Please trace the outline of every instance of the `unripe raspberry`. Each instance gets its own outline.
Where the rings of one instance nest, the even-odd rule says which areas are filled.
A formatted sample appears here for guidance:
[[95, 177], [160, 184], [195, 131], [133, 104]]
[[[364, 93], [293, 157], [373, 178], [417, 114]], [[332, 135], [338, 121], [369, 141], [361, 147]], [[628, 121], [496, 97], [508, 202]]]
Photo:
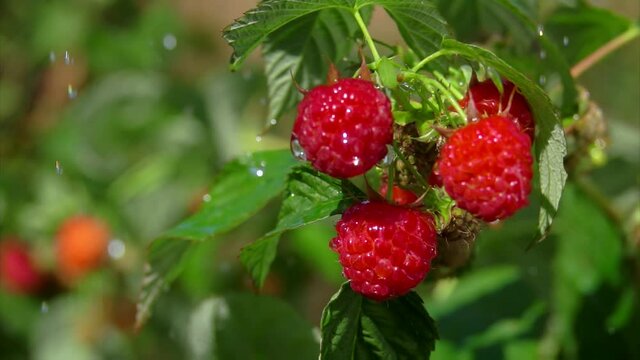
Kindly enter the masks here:
[[339, 254], [339, 260], [343, 267], [343, 275], [348, 279], [353, 290], [370, 298], [380, 301], [405, 294], [423, 280], [430, 268], [431, 260], [436, 256], [437, 250], [436, 233], [431, 215], [410, 208], [394, 206], [383, 202], [365, 202], [353, 206], [345, 211], [341, 219], [336, 226], [337, 235], [330, 243], [330, 247]]
[[512, 120], [502, 116], [491, 116], [457, 130], [448, 139], [441, 151], [437, 163], [437, 167], [447, 193], [456, 201], [458, 206], [485, 221], [490, 222], [511, 216], [519, 209], [528, 204], [528, 196], [531, 190], [532, 168], [531, 143], [530, 138], [519, 130]]
[[37, 267], [30, 255], [29, 248], [18, 240], [10, 238], [3, 240], [0, 244], [0, 282], [3, 288], [13, 293], [28, 294], [36, 293], [42, 286], [44, 282], [44, 276]]
[[391, 143], [393, 118], [389, 99], [370, 82], [363, 79], [339, 79], [335, 84], [318, 86], [308, 92], [298, 107], [298, 114], [293, 128], [292, 139], [292, 148], [297, 156], [306, 158], [317, 170], [338, 178], [347, 178], [363, 174], [381, 160], [387, 153], [387, 144]]
[[106, 225], [99, 220], [88, 216], [75, 216], [66, 220], [60, 227], [57, 234], [57, 252], [58, 268], [62, 276], [68, 280], [72, 281], [82, 276], [101, 265], [105, 257], [109, 238], [109, 231]]
[[[514, 84], [509, 81], [504, 81], [502, 95], [491, 79], [472, 85], [469, 90], [464, 99], [460, 101], [461, 107], [468, 108], [473, 107], [478, 114], [480, 118], [499, 114], [512, 118], [521, 131], [525, 132], [533, 142], [535, 134], [535, 123], [527, 101], [518, 91]], [[506, 113], [500, 114], [500, 110], [504, 112], [508, 110]], [[473, 104], [469, 104], [472, 97]]]

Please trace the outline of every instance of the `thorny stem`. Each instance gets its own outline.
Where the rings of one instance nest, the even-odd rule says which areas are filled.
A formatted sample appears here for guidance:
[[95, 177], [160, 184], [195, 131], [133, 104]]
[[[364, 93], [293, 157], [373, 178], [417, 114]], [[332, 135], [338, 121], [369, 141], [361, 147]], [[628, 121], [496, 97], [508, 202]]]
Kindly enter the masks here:
[[571, 68], [571, 75], [575, 78], [579, 77], [583, 73], [603, 58], [628, 42], [632, 40], [640, 34], [640, 26], [633, 26], [623, 33], [605, 44], [597, 50], [582, 60]]
[[355, 10], [353, 13], [355, 19], [363, 34], [365, 40], [373, 56], [375, 62], [379, 61], [380, 57], [375, 44], [370, 34], [364, 21], [359, 12], [359, 10]]

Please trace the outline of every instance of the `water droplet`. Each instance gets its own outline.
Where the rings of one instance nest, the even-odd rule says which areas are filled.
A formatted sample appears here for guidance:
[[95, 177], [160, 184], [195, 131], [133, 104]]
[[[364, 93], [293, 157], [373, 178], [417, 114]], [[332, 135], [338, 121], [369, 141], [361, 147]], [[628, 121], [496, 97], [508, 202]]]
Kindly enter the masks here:
[[400, 82], [400, 87], [405, 91], [410, 92], [414, 92], [415, 90], [410, 84], [406, 82], [402, 82], [401, 84]]
[[210, 202], [212, 199], [211, 195], [209, 194], [204, 194], [202, 198], [203, 202]]
[[167, 50], [172, 50], [176, 48], [177, 44], [177, 39], [174, 34], [168, 33], [163, 37], [163, 47]]
[[395, 154], [391, 146], [387, 145], [387, 150], [388, 148], [387, 154], [378, 162], [377, 166], [380, 167], [387, 167], [391, 165], [395, 157]]
[[262, 177], [264, 174], [264, 168], [260, 167], [252, 167], [251, 170], [252, 174], [258, 177]]
[[60, 161], [58, 160], [55, 161], [55, 166], [56, 174], [58, 175], [62, 175], [64, 170], [62, 166]]
[[113, 259], [119, 259], [123, 257], [126, 251], [126, 247], [123, 241], [119, 239], [114, 239], [109, 242], [108, 247], [108, 252], [109, 256]]
[[306, 154], [304, 150], [296, 137], [292, 137], [290, 144], [291, 151], [294, 157], [299, 160], [304, 161], [308, 160], [307, 159]]
[[537, 32], [540, 37], [542, 37], [544, 34], [544, 26], [541, 24], [540, 23], [537, 27]]
[[545, 75], [543, 74], [542, 73], [539, 77], [539, 84], [541, 85], [545, 85], [547, 80]]
[[49, 306], [47, 302], [45, 301], [44, 300], [41, 304], [40, 308], [40, 312], [44, 314], [48, 313], [49, 311]]
[[539, 55], [540, 59], [544, 60], [546, 57], [546, 51], [543, 49], [542, 51], [541, 49]]
[[563, 36], [563, 38], [562, 42], [565, 47], [569, 45], [569, 37], [567, 36]]
[[64, 56], [64, 61], [65, 65], [73, 65], [74, 63], [74, 58], [70, 55], [69, 51], [65, 51]]
[[257, 135], [255, 138], [256, 143], [257, 142], [261, 142], [263, 138], [262, 137], [261, 135]]
[[49, 59], [51, 63], [55, 62], [56, 60], [56, 55], [54, 51], [50, 51], [49, 54]]
[[358, 166], [360, 164], [361, 160], [359, 157], [356, 156], [352, 158], [352, 163], [354, 166]]
[[573, 117], [572, 117], [574, 121], [578, 121], [580, 119], [580, 115], [578, 114], [574, 114]]
[[72, 100], [76, 98], [78, 94], [77, 90], [70, 84], [67, 87], [67, 94], [68, 98]]
[[277, 124], [277, 120], [275, 119], [271, 119], [270, 118], [269, 123], [271, 126], [275, 126]]

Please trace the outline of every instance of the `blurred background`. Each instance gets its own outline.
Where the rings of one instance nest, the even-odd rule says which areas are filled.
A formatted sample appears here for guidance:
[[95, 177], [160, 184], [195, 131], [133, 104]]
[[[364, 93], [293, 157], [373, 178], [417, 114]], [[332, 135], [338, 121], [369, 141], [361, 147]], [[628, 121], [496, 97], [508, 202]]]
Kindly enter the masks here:
[[[268, 122], [265, 78], [258, 51], [238, 74], [227, 70], [231, 50], [221, 38], [222, 29], [255, 5], [255, 1], [193, 0], [156, 1], [128, 0], [5, 0], [0, 3], [0, 234], [4, 273], [27, 263], [33, 270], [19, 273], [23, 280], [18, 286], [5, 277], [0, 292], [0, 359], [185, 359], [190, 355], [189, 320], [199, 303], [212, 295], [256, 291], [236, 258], [241, 248], [273, 227], [278, 203], [273, 203], [244, 226], [223, 237], [201, 244], [174, 285], [160, 297], [151, 320], [139, 331], [134, 331], [135, 304], [141, 283], [146, 248], [149, 242], [212, 199], [206, 195], [212, 179], [226, 161], [250, 151], [288, 147], [293, 113], [276, 122]], [[419, 288], [430, 314], [438, 321], [441, 337], [435, 357], [442, 359], [534, 359], [539, 351], [563, 358], [640, 358], [639, 267], [640, 217], [640, 42], [637, 38], [583, 74], [578, 80], [601, 109], [609, 128], [606, 151], [596, 154], [595, 167], [583, 173], [567, 189], [557, 224], [547, 240], [526, 253], [525, 249], [537, 221], [537, 210], [532, 206], [513, 219], [483, 232], [477, 241], [473, 260], [458, 276], [432, 279]], [[291, 314], [310, 326], [318, 326], [322, 309], [342, 281], [338, 261], [327, 245], [334, 232], [331, 221], [290, 233], [283, 242], [263, 293], [278, 296], [295, 309]], [[372, 21], [373, 35], [389, 43], [401, 43], [399, 35], [386, 15], [376, 10]], [[640, 5], [635, 1], [592, 1], [637, 22]], [[572, 1], [533, 1], [541, 21], [558, 6]], [[89, 234], [99, 240], [94, 248], [78, 240]]]

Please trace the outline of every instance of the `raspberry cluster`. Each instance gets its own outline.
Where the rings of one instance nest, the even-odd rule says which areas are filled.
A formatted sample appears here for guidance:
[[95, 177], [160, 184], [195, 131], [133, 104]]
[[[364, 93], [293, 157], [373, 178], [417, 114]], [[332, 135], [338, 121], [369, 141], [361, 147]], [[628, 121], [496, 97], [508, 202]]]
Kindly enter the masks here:
[[[381, 301], [406, 294], [426, 277], [437, 254], [441, 253], [437, 264], [453, 269], [461, 267], [468, 261], [479, 226], [479, 220], [491, 222], [508, 217], [527, 204], [531, 189], [532, 165], [531, 147], [535, 128], [529, 105], [512, 83], [504, 81], [502, 92], [489, 80], [471, 86], [460, 105], [466, 109], [469, 121], [465, 127], [443, 131], [447, 138], [445, 142], [425, 143], [419, 141], [415, 124], [394, 125], [389, 98], [369, 81], [358, 79], [340, 79], [329, 85], [321, 85], [306, 93], [298, 108], [298, 114], [292, 131], [292, 149], [297, 149], [317, 170], [338, 178], [347, 178], [364, 174], [386, 155], [387, 145], [393, 141], [403, 161], [396, 160], [392, 165], [396, 174], [395, 183], [388, 184], [385, 176], [373, 200], [356, 204], [346, 210], [336, 225], [337, 236], [330, 241], [330, 248], [338, 253], [344, 276], [349, 280], [353, 290], [375, 300]], [[428, 178], [428, 185], [444, 189], [457, 206], [455, 216], [437, 229], [433, 215], [417, 207], [423, 199], [408, 189], [417, 189], [414, 184], [425, 181], [416, 176]], [[389, 203], [383, 200], [390, 193]]]

